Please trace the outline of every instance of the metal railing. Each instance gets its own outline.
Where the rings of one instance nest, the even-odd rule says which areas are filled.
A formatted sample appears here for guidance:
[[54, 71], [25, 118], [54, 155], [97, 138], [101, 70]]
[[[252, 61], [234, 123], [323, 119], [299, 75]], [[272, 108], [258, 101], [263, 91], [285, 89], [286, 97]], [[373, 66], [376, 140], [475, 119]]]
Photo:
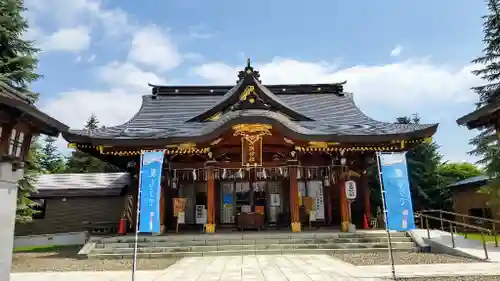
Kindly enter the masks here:
[[[495, 247], [499, 247], [499, 242], [497, 234], [497, 224], [499, 224], [500, 226], [500, 220], [496, 220], [487, 218], [468, 215], [458, 213], [449, 211], [441, 210], [426, 210], [419, 212], [422, 213], [438, 213], [440, 218], [442, 219], [443, 215], [448, 215], [455, 216], [455, 220], [459, 220], [456, 218], [459, 217], [462, 222], [470, 225], [474, 225], [473, 224], [467, 223], [468, 219], [471, 219], [477, 221], [481, 221], [483, 226], [482, 227], [490, 230], [491, 234], [493, 237], [495, 245]], [[484, 223], [490, 223], [492, 228], [484, 227]], [[468, 233], [464, 231], [464, 237], [467, 238]], [[443, 230], [443, 225], [441, 222], [441, 230]]]
[[[447, 211], [437, 210], [428, 210], [426, 211], [415, 212], [416, 217], [420, 219], [420, 229], [427, 229], [427, 238], [431, 239], [430, 231], [431, 227], [429, 221], [430, 220], [434, 220], [440, 223], [442, 231], [445, 231], [445, 223], [447, 223], [449, 227], [448, 227], [451, 237], [452, 247], [456, 248], [455, 237], [457, 226], [472, 229], [477, 232], [481, 233], [481, 240], [485, 256], [485, 260], [488, 260], [489, 258], [485, 237], [485, 233], [490, 234], [493, 232], [486, 228], [473, 225], [462, 222], [446, 219], [442, 216]], [[423, 213], [433, 212], [437, 212], [442, 211], [440, 217], [428, 215]]]

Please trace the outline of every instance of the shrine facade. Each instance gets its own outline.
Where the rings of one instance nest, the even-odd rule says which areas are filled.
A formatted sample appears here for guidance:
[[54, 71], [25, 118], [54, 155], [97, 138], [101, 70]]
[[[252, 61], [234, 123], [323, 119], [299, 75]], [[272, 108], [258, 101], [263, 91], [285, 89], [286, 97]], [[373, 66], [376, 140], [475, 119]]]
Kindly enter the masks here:
[[[436, 132], [437, 124], [399, 124], [376, 121], [367, 116], [356, 106], [351, 93], [344, 92], [344, 83], [268, 85], [262, 84], [259, 72], [249, 63], [238, 75], [236, 84], [229, 86], [171, 86], [151, 85], [153, 93], [143, 96], [141, 109], [126, 124], [92, 130], [70, 130], [63, 135], [73, 148], [83, 151], [130, 172], [134, 182], [126, 192], [133, 204], [126, 204], [124, 215], [133, 226], [135, 219], [135, 206], [138, 190], [139, 157], [143, 151], [163, 151], [165, 155], [161, 196], [161, 231], [187, 231], [205, 225], [207, 232], [223, 231], [227, 229], [266, 228], [289, 228], [296, 233], [306, 227], [322, 227], [337, 226], [346, 231], [351, 221], [361, 227], [364, 217], [372, 218], [372, 210], [366, 170], [374, 161], [375, 151], [396, 152], [408, 150], [414, 145], [427, 140]], [[346, 191], [346, 181], [354, 181], [357, 188], [356, 197], [350, 209]], [[174, 198], [183, 198], [182, 219], [174, 206]]]

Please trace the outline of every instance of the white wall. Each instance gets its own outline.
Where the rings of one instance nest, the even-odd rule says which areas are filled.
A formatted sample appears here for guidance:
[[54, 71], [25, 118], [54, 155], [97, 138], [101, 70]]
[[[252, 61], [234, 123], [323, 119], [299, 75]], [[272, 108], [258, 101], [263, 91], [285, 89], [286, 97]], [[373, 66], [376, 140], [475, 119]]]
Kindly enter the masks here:
[[76, 245], [85, 245], [85, 232], [71, 232], [73, 233], [49, 234], [41, 235], [19, 236], [15, 237], [14, 242], [14, 248], [23, 247], [48, 246], [53, 246]]

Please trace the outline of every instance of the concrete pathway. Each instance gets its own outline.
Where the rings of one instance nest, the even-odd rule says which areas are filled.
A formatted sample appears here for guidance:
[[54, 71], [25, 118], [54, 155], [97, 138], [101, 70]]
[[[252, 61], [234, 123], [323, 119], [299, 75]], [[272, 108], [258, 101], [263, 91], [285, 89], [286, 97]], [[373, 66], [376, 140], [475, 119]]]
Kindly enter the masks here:
[[[442, 246], [441, 250], [445, 251], [447, 247], [453, 254], [460, 254], [480, 259], [485, 259], [486, 255], [481, 241], [474, 240], [470, 239], [466, 239], [462, 236], [454, 234], [455, 248], [452, 247], [452, 239], [450, 233], [439, 230], [430, 230], [430, 235], [431, 239], [428, 241], [427, 231], [423, 229], [412, 230], [412, 235], [421, 237], [425, 242], [426, 244], [430, 244], [432, 246]], [[489, 261], [493, 262], [500, 263], [500, 247], [495, 247], [494, 244], [487, 243], [487, 249]]]
[[[500, 263], [469, 263], [465, 264], [461, 263], [456, 263], [452, 264], [434, 264], [412, 265], [396, 265], [396, 277], [427, 277], [434, 276], [432, 277], [445, 276], [465, 276], [488, 275], [500, 276]], [[358, 272], [364, 272], [365, 276], [383, 278], [392, 277], [391, 268], [388, 264], [381, 266], [359, 266], [355, 268], [359, 270]], [[358, 279], [363, 276], [357, 275]]]
[[[377, 266], [354, 266], [327, 255], [269, 255], [257, 256], [246, 256], [195, 257], [183, 259], [165, 270], [143, 271], [137, 271], [135, 281], [265, 281], [381, 281], [392, 277], [391, 269], [389, 265]], [[458, 263], [456, 264], [402, 265], [396, 266], [396, 276], [401, 277], [450, 276], [489, 275], [500, 275], [500, 263], [470, 263], [466, 264]], [[131, 271], [108, 271], [106, 272], [77, 272], [15, 273], [11, 274], [11, 281], [131, 281]]]
[[[248, 281], [262, 281], [266, 280], [279, 281], [339, 281], [343, 280], [356, 281], [379, 281], [380, 279], [367, 276], [352, 265], [326, 255], [266, 255], [262, 256], [239, 256], [199, 257], [185, 258], [165, 270], [151, 271], [137, 271], [135, 281]], [[96, 280], [103, 281], [126, 281], [131, 280], [131, 272], [73, 272], [51, 273], [15, 273], [11, 275], [11, 281], [92, 281]], [[362, 279], [355, 277], [365, 275]]]

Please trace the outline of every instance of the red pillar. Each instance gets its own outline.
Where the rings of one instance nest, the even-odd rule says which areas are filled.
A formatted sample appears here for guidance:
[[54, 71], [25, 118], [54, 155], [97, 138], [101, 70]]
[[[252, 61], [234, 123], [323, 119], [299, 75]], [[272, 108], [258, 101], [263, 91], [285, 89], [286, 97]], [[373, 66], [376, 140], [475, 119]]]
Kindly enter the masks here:
[[214, 233], [215, 231], [215, 183], [213, 161], [209, 161], [211, 162], [207, 162], [208, 175], [207, 184], [207, 219], [206, 232], [209, 233]]

